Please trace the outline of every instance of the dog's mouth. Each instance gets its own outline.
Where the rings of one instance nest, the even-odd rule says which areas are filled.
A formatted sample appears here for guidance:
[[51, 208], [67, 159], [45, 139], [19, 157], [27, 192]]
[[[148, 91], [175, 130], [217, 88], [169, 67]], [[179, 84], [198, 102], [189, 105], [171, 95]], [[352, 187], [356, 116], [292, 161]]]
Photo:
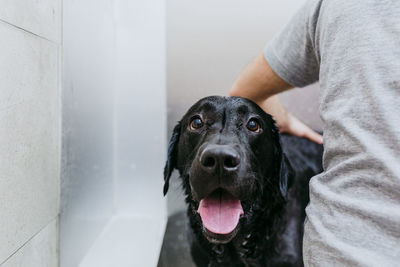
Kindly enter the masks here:
[[198, 211], [200, 215], [205, 231], [204, 231], [211, 242], [218, 243], [224, 243], [228, 242], [236, 235], [238, 227], [240, 216], [244, 214], [244, 212], [240, 200], [235, 197], [225, 190], [220, 188], [214, 191], [209, 195], [200, 201]]

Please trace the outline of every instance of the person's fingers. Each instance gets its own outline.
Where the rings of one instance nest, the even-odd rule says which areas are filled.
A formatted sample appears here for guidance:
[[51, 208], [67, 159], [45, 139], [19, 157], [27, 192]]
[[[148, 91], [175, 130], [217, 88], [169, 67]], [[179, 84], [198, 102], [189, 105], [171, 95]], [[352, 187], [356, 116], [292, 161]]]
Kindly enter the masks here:
[[289, 116], [288, 125], [281, 130], [281, 132], [286, 132], [293, 135], [306, 138], [314, 142], [321, 144], [323, 143], [323, 139], [321, 135], [310, 128], [298, 119], [291, 114], [289, 114]]
[[294, 117], [293, 117], [295, 122], [293, 123], [295, 135], [306, 138], [310, 140], [319, 144], [323, 144], [323, 140], [322, 136], [310, 128], [302, 122], [296, 118]]
[[310, 140], [319, 144], [323, 144], [323, 137], [318, 133], [309, 128], [307, 128], [309, 129], [304, 132], [304, 137], [309, 139]]

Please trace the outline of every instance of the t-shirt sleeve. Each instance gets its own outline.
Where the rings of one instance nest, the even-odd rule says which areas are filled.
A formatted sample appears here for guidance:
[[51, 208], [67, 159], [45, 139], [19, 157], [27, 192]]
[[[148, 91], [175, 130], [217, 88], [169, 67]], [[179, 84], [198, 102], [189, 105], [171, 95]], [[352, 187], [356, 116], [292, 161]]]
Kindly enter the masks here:
[[292, 18], [291, 20], [279, 34], [274, 37], [270, 43], [268, 43], [264, 50], [264, 54], [265, 58], [274, 71], [284, 80], [290, 84], [297, 87], [303, 87], [318, 81], [319, 75], [319, 52], [315, 40], [316, 28], [320, 7], [323, 0], [308, 0]]

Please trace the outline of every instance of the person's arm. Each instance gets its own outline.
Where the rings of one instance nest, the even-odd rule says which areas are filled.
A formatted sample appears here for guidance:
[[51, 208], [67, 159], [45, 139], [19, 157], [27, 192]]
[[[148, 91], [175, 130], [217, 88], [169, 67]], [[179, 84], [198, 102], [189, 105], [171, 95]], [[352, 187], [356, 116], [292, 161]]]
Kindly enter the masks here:
[[281, 132], [287, 132], [293, 135], [307, 138], [317, 143], [323, 144], [322, 136], [311, 129], [286, 110], [280, 102], [277, 94], [294, 87], [292, 86], [278, 76], [273, 70], [265, 59], [264, 54], [259, 54], [254, 61], [250, 63], [240, 75], [233, 85], [230, 91], [230, 96], [241, 96], [252, 100], [262, 107], [265, 111], [273, 116]]

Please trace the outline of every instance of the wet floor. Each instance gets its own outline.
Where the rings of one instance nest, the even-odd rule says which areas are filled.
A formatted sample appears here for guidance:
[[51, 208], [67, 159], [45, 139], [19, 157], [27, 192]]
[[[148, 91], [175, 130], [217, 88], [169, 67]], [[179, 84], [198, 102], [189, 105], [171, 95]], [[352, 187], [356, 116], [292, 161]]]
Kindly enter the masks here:
[[169, 217], [161, 251], [159, 260], [158, 267], [193, 267], [195, 266], [191, 258], [189, 246], [186, 233], [187, 225], [187, 221], [186, 212], [181, 211]]

